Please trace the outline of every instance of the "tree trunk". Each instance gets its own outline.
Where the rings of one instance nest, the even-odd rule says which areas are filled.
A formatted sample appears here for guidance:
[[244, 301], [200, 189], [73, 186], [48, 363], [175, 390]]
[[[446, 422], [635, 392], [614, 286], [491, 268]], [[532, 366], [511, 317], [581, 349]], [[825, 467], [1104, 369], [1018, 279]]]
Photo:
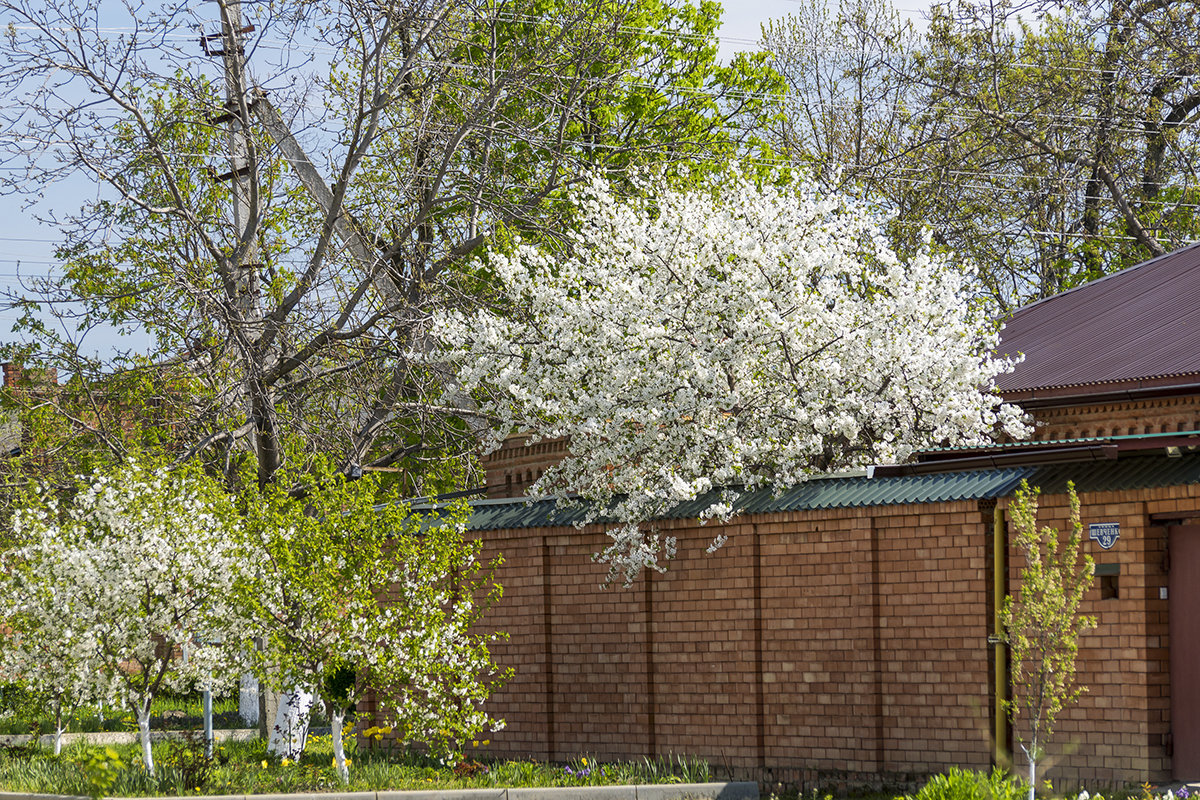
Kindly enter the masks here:
[[62, 736], [64, 732], [64, 726], [62, 720], [63, 719], [61, 697], [55, 705], [55, 720], [54, 755], [61, 755]]
[[1029, 784], [1027, 800], [1035, 800], [1036, 786], [1036, 747], [1028, 748], [1022, 745], [1022, 750], [1026, 753], [1029, 770]]
[[148, 699], [136, 709], [137, 722], [139, 731], [139, 737], [142, 751], [143, 763], [147, 772], [152, 778], [155, 774], [155, 770], [150, 739], [150, 700]]
[[343, 784], [348, 784], [349, 780], [348, 768], [345, 757], [342, 736], [342, 728], [346, 711], [343, 707], [330, 705], [331, 737], [336, 768]]
[[281, 695], [273, 726], [268, 743], [268, 752], [283, 758], [298, 760], [304, 751], [314, 699], [314, 695], [301, 687], [295, 687], [292, 691]]

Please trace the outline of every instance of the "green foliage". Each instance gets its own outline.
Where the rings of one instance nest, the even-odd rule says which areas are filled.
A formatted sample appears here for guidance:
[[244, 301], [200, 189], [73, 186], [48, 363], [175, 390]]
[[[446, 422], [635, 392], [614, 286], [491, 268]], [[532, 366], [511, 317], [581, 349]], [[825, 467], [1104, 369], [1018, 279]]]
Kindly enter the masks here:
[[914, 795], [905, 795], [904, 800], [1021, 800], [1026, 789], [1021, 782], [1000, 768], [993, 769], [990, 773], [965, 770], [953, 766], [945, 773], [934, 776]]
[[203, 732], [193, 730], [174, 736], [167, 740], [167, 754], [162, 760], [163, 767], [176, 771], [184, 788], [189, 791], [197, 791], [203, 789], [211, 778], [218, 763], [215, 752], [211, 756], [207, 751], [207, 746]]
[[89, 790], [88, 795], [96, 800], [111, 793], [118, 780], [118, 774], [125, 766], [125, 762], [117, 751], [111, 746], [103, 749], [88, 750], [79, 758], [78, 763], [86, 779]]
[[1080, 606], [1094, 576], [1094, 562], [1088, 554], [1081, 557], [1082, 528], [1079, 499], [1072, 484], [1068, 484], [1071, 528], [1065, 544], [1060, 543], [1059, 530], [1049, 527], [1037, 528], [1038, 490], [1022, 482], [1008, 511], [1014, 527], [1013, 541], [1024, 557], [1019, 595], [1006, 597], [1000, 614], [1010, 650], [1014, 696], [1005, 707], [1031, 764], [1030, 784], [1035, 783], [1035, 763], [1040, 759], [1059, 713], [1087, 689], [1075, 683], [1075, 665], [1080, 636], [1097, 625], [1095, 618], [1080, 614]]
[[[484, 0], [452, 7], [437, 25], [416, 12], [365, 20], [353, 4], [327, 7], [309, 29], [306, 14], [295, 22], [329, 49], [329, 73], [296, 76], [318, 93], [303, 101], [326, 109], [326, 137], [304, 138], [328, 149], [310, 154], [338, 207], [320, 208], [258, 113], [247, 119], [245, 199], [256, 229], [231, 225], [232, 182], [217, 180], [231, 147], [227, 125], [213, 122], [224, 106], [221, 88], [190, 65], [174, 73], [138, 74], [115, 86], [90, 73], [91, 90], [117, 100], [121, 110], [87, 131], [76, 129], [78, 152], [103, 153], [109, 160], [86, 164], [105, 188], [75, 214], [60, 210], [64, 274], [14, 299], [38, 358], [71, 380], [51, 394], [12, 396], [28, 441], [21, 474], [69, 476], [85, 457], [119, 458], [131, 445], [161, 447], [178, 459], [197, 458], [232, 478], [241, 453], [254, 452], [262, 483], [270, 482], [290, 449], [297, 465], [330, 454], [347, 475], [371, 467], [390, 470], [409, 495], [430, 494], [478, 485], [473, 436], [453, 403], [447, 407], [442, 374], [422, 360], [430, 310], [485, 302], [490, 289], [473, 255], [501, 228], [552, 241], [572, 212], [562, 190], [597, 170], [617, 179], [640, 170], [655, 169], [680, 180], [738, 155], [761, 150], [753, 121], [770, 115], [781, 84], [764, 54], [742, 54], [726, 66], [716, 58], [721, 8], [714, 0], [587, 0]], [[114, 329], [149, 337], [143, 353], [94, 357], [87, 332]], [[335, 217], [350, 220], [369, 254], [362, 257], [325, 223]], [[142, 23], [151, 38], [178, 27], [169, 14]], [[288, 25], [264, 8], [257, 20], [279, 32]], [[12, 48], [55, 47], [36, 37]], [[287, 93], [274, 93], [268, 102], [287, 102]]]
[[257, 569], [237, 590], [237, 599], [255, 629], [264, 637], [265, 647], [254, 654], [256, 670], [264, 681], [283, 690], [298, 686], [324, 693], [335, 729], [369, 685], [389, 712], [403, 741], [422, 743], [438, 754], [452, 754], [492, 723], [477, 707], [508, 674], [493, 665], [487, 645], [498, 636], [476, 633], [473, 627], [502, 590], [491, 582], [491, 569], [477, 563], [480, 542], [464, 538], [465, 506], [457, 506], [442, 514], [415, 515], [392, 493], [382, 491], [374, 475], [350, 481], [319, 460], [308, 475], [285, 474], [282, 482], [260, 489], [252, 479], [241, 501], [244, 552]]

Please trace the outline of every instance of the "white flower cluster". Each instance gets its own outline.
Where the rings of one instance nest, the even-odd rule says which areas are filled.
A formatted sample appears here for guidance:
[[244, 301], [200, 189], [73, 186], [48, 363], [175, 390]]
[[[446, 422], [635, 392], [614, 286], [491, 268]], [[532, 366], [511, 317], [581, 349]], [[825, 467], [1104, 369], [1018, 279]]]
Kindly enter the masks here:
[[[510, 303], [510, 312], [444, 313], [434, 321], [445, 359], [456, 365], [458, 380], [496, 420], [494, 444], [516, 430], [542, 438], [569, 437], [571, 456], [538, 480], [532, 492], [592, 500], [591, 513], [620, 521], [604, 557], [627, 582], [673, 544], [660, 542], [645, 523], [671, 507], [723, 487], [789, 487], [818, 472], [906, 460], [917, 448], [982, 444], [1001, 431], [1017, 437], [1027, 434], [1020, 412], [991, 392], [994, 376], [1013, 365], [992, 355], [998, 335], [985, 309], [969, 301], [967, 268], [925, 251], [903, 262], [886, 243], [877, 215], [845, 197], [819, 195], [800, 182], [761, 186], [733, 171], [688, 192], [642, 186], [641, 197], [623, 200], [599, 178], [578, 193], [579, 229], [567, 235], [567, 258], [527, 245], [489, 254], [490, 264]], [[733, 495], [718, 493], [704, 517], [728, 518]]]

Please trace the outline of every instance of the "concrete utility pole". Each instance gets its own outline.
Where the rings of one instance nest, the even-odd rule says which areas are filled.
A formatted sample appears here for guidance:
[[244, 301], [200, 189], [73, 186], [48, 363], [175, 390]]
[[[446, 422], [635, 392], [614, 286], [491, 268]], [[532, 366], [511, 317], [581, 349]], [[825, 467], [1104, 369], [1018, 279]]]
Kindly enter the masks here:
[[[255, 26], [243, 24], [239, 0], [218, 0], [221, 28], [219, 33], [201, 35], [200, 41], [206, 56], [222, 58], [225, 92], [223, 113], [211, 120], [215, 124], [226, 124], [229, 159], [229, 171], [213, 175], [218, 182], [230, 181], [233, 220], [236, 236], [230, 258], [230, 269], [233, 275], [234, 309], [242, 326], [242, 338], [248, 345], [254, 346], [262, 336], [262, 314], [259, 279], [259, 210], [261, 206], [257, 177], [255, 145], [251, 135], [251, 112], [258, 93], [251, 94], [246, 76], [244, 35], [253, 31]], [[258, 706], [238, 708], [243, 718], [257, 717], [260, 734], [267, 738], [269, 721], [274, 719], [279, 701], [278, 693], [269, 690], [248, 673], [241, 680], [240, 706]], [[247, 396], [252, 407], [257, 394], [252, 386], [247, 386]], [[250, 408], [251, 416], [260, 409]]]
[[228, 124], [229, 171], [218, 176], [218, 180], [230, 180], [234, 223], [237, 236], [233, 257], [237, 289], [237, 307], [244, 321], [252, 328], [261, 320], [259, 289], [258, 207], [259, 203], [253, 140], [250, 135], [251, 109], [254, 99], [249, 91], [245, 71], [245, 51], [242, 36], [254, 30], [253, 25], [243, 26], [240, 10], [240, 0], [217, 0], [221, 16], [220, 51], [212, 51], [207, 45], [208, 37], [204, 38], [206, 53], [222, 57], [225, 88], [225, 112], [213, 121]]

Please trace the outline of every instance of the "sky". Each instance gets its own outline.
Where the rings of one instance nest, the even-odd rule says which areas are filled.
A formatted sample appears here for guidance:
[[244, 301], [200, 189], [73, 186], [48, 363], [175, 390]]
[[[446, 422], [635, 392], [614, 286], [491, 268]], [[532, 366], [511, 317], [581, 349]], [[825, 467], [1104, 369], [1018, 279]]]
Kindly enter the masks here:
[[[52, 254], [57, 240], [53, 229], [39, 226], [23, 206], [27, 198], [0, 196], [0, 286], [18, 289], [21, 276], [53, 273], [56, 263]], [[720, 36], [721, 42], [720, 56], [725, 61], [738, 51], [756, 49], [762, 24], [770, 19], [784, 17], [810, 0], [727, 0]], [[76, 210], [83, 200], [96, 191], [95, 186], [78, 181], [59, 185], [49, 190], [42, 208], [58, 207], [65, 210]], [[17, 316], [11, 309], [0, 308], [0, 342], [11, 341], [14, 337], [8, 333]]]

